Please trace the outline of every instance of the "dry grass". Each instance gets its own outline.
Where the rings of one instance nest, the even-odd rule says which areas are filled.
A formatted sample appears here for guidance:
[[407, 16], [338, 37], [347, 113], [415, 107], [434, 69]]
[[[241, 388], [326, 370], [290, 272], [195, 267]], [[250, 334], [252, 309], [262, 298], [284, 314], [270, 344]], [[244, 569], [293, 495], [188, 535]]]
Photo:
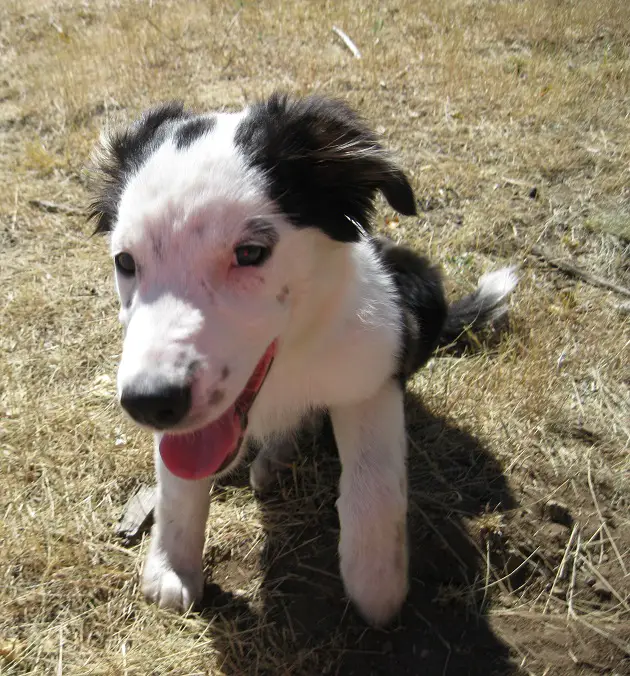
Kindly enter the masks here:
[[[2, 318], [0, 378], [0, 513], [0, 674], [480, 674], [625, 674], [630, 672], [630, 494], [630, 325], [616, 295], [566, 277], [528, 254], [535, 242], [617, 283], [629, 286], [630, 158], [630, 5], [624, 0], [425, 0], [322, 2], [232, 2], [4, 0], [0, 9], [0, 267]], [[444, 265], [451, 290], [469, 288], [481, 272], [509, 261], [523, 265], [510, 333], [461, 357], [444, 355], [416, 378], [409, 399], [413, 586], [400, 622], [389, 633], [367, 630], [343, 600], [336, 564], [335, 459], [328, 442], [306, 444], [299, 465], [273, 499], [258, 503], [242, 481], [216, 488], [207, 549], [208, 592], [202, 613], [180, 618], [146, 605], [137, 591], [143, 543], [127, 550], [115, 539], [113, 526], [133, 486], [151, 480], [150, 440], [127, 424], [114, 403], [114, 378], [120, 341], [106, 249], [76, 212], [48, 213], [29, 201], [39, 198], [82, 209], [86, 203], [84, 164], [100, 128], [110, 120], [129, 116], [157, 100], [178, 97], [199, 108], [235, 107], [277, 89], [338, 95], [360, 109], [399, 154], [425, 210], [418, 218], [398, 221], [381, 209], [377, 227], [428, 252]], [[363, 53], [357, 61], [330, 30], [334, 23], [347, 32]]]

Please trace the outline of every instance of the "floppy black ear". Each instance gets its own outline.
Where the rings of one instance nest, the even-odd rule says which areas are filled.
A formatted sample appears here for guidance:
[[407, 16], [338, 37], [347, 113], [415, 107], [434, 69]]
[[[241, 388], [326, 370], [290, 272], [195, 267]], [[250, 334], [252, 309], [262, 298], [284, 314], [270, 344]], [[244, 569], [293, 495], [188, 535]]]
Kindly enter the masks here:
[[245, 153], [253, 165], [263, 169], [269, 181], [271, 196], [296, 225], [318, 227], [334, 239], [343, 242], [358, 241], [362, 229], [369, 231], [376, 191], [381, 191], [391, 206], [402, 214], [413, 215], [417, 212], [414, 194], [406, 177], [379, 143], [376, 137], [354, 112], [344, 103], [319, 97], [296, 100], [276, 93], [268, 101], [255, 105], [237, 131], [235, 142]]
[[114, 223], [123, 189], [128, 178], [139, 169], [149, 156], [164, 140], [173, 123], [188, 119], [192, 114], [184, 110], [182, 103], [174, 101], [157, 106], [145, 112], [139, 119], [128, 126], [103, 135], [93, 155], [91, 177], [91, 190], [93, 197], [89, 207], [88, 217], [96, 221], [95, 233], [103, 234], [111, 231]]

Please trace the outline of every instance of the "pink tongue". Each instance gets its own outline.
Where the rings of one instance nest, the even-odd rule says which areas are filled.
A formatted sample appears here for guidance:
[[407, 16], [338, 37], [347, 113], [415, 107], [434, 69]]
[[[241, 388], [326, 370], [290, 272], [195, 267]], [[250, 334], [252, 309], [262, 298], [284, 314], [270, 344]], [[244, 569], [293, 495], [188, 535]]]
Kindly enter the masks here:
[[186, 434], [166, 434], [162, 437], [159, 449], [162, 460], [171, 473], [183, 479], [195, 480], [217, 473], [231, 452], [235, 450], [241, 431], [239, 419], [232, 406], [223, 416], [211, 424], [197, 431]]
[[183, 479], [193, 480], [206, 477], [218, 472], [229, 456], [237, 450], [239, 442], [244, 431], [241, 414], [246, 415], [267, 374], [275, 353], [276, 340], [267, 349], [238, 399], [220, 418], [203, 428], [194, 432], [185, 434], [164, 434], [160, 442], [159, 450], [162, 460], [171, 473]]

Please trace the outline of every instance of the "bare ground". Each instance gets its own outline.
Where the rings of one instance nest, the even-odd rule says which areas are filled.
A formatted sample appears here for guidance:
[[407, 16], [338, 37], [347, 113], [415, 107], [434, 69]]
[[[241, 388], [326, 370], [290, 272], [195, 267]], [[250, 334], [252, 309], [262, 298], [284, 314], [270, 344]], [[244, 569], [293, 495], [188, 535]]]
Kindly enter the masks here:
[[[193, 674], [610, 675], [630, 674], [630, 459], [630, 325], [626, 297], [566, 274], [531, 252], [534, 246], [621, 287], [630, 287], [630, 6], [622, 0], [438, 0], [385, 2], [141, 2], [5, 0], [0, 8], [0, 284], [2, 315], [0, 378], [0, 674]], [[116, 406], [114, 381], [120, 338], [105, 243], [91, 238], [82, 214], [87, 200], [85, 164], [100, 128], [160, 100], [177, 97], [200, 109], [235, 108], [276, 89], [339, 96], [358, 108], [396, 151], [416, 190], [421, 209], [419, 218], [399, 220], [381, 206], [376, 228], [427, 253], [443, 265], [452, 294], [471, 289], [480, 273], [506, 263], [520, 264], [521, 277], [507, 333], [474, 341], [464, 354], [441, 354], [413, 381], [408, 398], [411, 490], [412, 590], [399, 621], [387, 632], [367, 629], [344, 599], [336, 562], [338, 524], [334, 507], [338, 466], [330, 436], [304, 440], [302, 456], [273, 496], [256, 501], [242, 476], [216, 487], [208, 528], [206, 597], [201, 612], [181, 618], [146, 605], [137, 588], [145, 541], [128, 548], [115, 537], [115, 524], [133, 488], [151, 481], [150, 439], [126, 422]], [[356, 60], [331, 30], [335, 24], [347, 32], [363, 54]]]

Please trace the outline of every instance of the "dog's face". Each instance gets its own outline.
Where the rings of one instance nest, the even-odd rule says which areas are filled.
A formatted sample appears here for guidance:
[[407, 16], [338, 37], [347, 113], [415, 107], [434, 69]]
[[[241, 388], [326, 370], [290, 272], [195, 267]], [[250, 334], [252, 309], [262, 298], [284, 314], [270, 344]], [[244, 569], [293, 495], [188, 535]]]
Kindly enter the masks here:
[[[290, 282], [295, 278], [296, 256], [307, 256], [298, 233], [273, 207], [256, 172], [248, 168], [232, 144], [233, 129], [239, 118], [225, 115], [215, 119], [215, 129], [184, 150], [167, 140], [149, 156], [141, 170], [130, 178], [120, 200], [116, 224], [111, 237], [117, 287], [122, 306], [120, 316], [126, 332], [118, 380], [122, 403], [137, 421], [157, 429], [196, 430], [224, 412], [238, 397], [266, 350], [281, 333], [289, 313]], [[160, 390], [173, 391], [173, 400], [154, 410], [144, 397]], [[175, 403], [179, 391], [183, 400]]]
[[111, 232], [111, 245], [125, 336], [118, 378], [120, 403], [137, 422], [163, 434], [159, 449], [170, 471], [189, 478], [222, 472], [234, 464], [250, 406], [283, 339], [297, 305], [308, 295], [308, 287], [334, 250], [360, 238], [362, 230], [368, 230], [375, 191], [381, 190], [394, 208], [405, 214], [415, 213], [414, 197], [407, 181], [366, 128], [344, 105], [315, 98], [297, 101], [274, 96], [268, 101], [236, 114], [196, 116], [171, 103], [148, 112], [135, 124], [104, 139], [97, 157], [98, 178], [92, 210], [99, 232]]

